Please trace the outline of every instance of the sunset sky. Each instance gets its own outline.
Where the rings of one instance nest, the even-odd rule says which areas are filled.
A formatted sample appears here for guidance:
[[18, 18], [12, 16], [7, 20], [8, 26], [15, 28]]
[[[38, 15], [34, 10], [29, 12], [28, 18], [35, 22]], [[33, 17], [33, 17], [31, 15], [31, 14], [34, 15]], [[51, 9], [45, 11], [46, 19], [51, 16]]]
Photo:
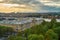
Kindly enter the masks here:
[[8, 12], [6, 13], [11, 12], [59, 12], [60, 10], [60, 0], [0, 0], [0, 12]]

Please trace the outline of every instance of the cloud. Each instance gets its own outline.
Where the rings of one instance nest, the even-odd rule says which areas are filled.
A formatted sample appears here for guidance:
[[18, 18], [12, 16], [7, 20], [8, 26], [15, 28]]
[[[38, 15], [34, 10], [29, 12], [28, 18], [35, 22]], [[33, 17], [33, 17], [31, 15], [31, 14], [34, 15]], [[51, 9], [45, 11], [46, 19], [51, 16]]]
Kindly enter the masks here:
[[[2, 4], [6, 7], [10, 7], [14, 6], [14, 8], [29, 8], [33, 9], [37, 11], [39, 8], [38, 9], [39, 5], [40, 5], [42, 4], [38, 1], [34, 0], [4, 0], [3, 3], [5, 4]], [[26, 11], [28, 12], [27, 9]], [[0, 5], [1, 5], [1, 4], [0, 3]], [[22, 9], [22, 11], [23, 11], [23, 10]]]
[[6, 12], [4, 13], [15, 12], [35, 12], [35, 10], [31, 8], [25, 8], [19, 7], [21, 8], [15, 7], [6, 7], [2, 6], [1, 8], [0, 6], [0, 12]]
[[29, 5], [20, 4], [22, 5], [16, 4], [10, 4], [4, 3], [0, 3], [0, 12], [7, 12], [5, 13], [14, 12], [35, 12], [37, 10], [35, 10], [31, 7], [27, 6]]
[[43, 4], [42, 8], [41, 6], [41, 11], [51, 12], [54, 11], [55, 12], [56, 11], [60, 11], [60, 0], [37, 0]]
[[52, 6], [60, 6], [60, 0], [37, 0], [39, 1], [45, 5]]
[[[23, 8], [22, 12], [25, 8], [26, 11], [27, 8], [30, 9], [30, 8], [35, 11], [38, 12], [47, 12], [51, 11], [49, 12], [54, 11], [60, 11], [60, 0], [3, 0], [2, 3], [4, 3], [5, 7], [15, 8], [15, 11], [17, 7], [18, 9], [18, 10], [22, 8]], [[0, 5], [1, 5], [1, 4], [0, 3]], [[29, 11], [30, 11], [31, 10], [29, 10]], [[27, 10], [27, 12], [28, 12], [28, 11]]]

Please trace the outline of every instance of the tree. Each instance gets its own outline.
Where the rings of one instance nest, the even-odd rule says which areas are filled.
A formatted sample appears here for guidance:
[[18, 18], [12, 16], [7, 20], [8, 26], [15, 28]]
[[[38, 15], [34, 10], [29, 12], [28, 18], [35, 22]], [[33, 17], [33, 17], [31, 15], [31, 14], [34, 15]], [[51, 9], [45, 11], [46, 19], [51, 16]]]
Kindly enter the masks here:
[[58, 35], [51, 29], [50, 29], [46, 32], [45, 37], [45, 39], [48, 40], [58, 40]]
[[20, 36], [11, 36], [7, 39], [10, 40], [24, 40], [26, 39]]
[[14, 36], [9, 36], [8, 40], [15, 40], [16, 37]]
[[13, 31], [13, 28], [4, 26], [0, 26], [0, 37], [3, 37], [5, 34], [7, 36], [13, 33], [14, 29]]
[[44, 36], [43, 35], [31, 34], [33, 35], [29, 35], [28, 40], [44, 40]]
[[55, 27], [57, 22], [55, 18], [53, 17], [51, 20], [50, 25], [50, 29]]
[[45, 25], [47, 23], [44, 19], [42, 23], [41, 24], [41, 25]]
[[39, 40], [38, 35], [34, 34], [32, 34], [28, 36], [28, 40]]
[[14, 39], [17, 40], [24, 40], [26, 39], [20, 36], [18, 36]]
[[52, 24], [58, 22], [55, 20], [57, 19], [53, 17], [51, 20], [51, 22]]
[[59, 40], [60, 40], [60, 27], [55, 28], [53, 29], [55, 33], [56, 32], [58, 34]]
[[39, 40], [45, 40], [43, 35], [39, 35]]

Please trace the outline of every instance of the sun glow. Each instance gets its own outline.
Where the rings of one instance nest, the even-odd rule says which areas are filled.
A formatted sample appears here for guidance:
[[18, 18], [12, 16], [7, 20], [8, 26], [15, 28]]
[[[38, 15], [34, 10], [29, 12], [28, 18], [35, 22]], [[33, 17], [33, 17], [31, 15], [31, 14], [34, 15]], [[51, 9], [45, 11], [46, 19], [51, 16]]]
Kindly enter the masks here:
[[12, 4], [0, 3], [0, 6], [8, 7], [19, 6], [19, 4]]
[[21, 4], [23, 5], [15, 4], [10, 4], [4, 3], [0, 3], [0, 12], [6, 12], [4, 13], [15, 12], [35, 12], [35, 10], [33, 8], [29, 7], [27, 6], [29, 5], [25, 5]]
[[2, 1], [4, 0], [0, 0], [0, 2]]

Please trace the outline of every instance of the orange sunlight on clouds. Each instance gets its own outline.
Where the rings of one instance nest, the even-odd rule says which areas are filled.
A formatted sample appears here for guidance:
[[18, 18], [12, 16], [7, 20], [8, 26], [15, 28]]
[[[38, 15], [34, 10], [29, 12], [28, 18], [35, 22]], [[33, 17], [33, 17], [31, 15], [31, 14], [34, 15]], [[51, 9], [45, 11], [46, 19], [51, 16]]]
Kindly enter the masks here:
[[10, 4], [0, 3], [0, 12], [7, 12], [5, 13], [13, 12], [35, 12], [35, 10], [33, 8], [29, 7], [28, 8], [26, 4], [26, 6], [24, 5], [12, 4]]

